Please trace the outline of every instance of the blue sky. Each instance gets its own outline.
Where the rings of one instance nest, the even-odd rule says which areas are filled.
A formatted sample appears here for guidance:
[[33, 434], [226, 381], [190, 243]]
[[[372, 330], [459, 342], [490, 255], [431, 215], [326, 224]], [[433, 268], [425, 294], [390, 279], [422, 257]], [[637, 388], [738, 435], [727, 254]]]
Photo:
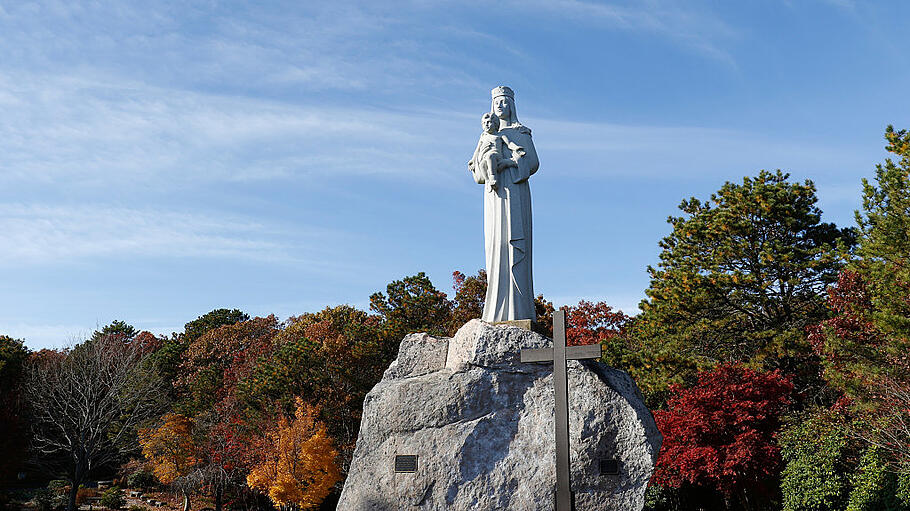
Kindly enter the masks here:
[[825, 220], [852, 226], [861, 183], [884, 157], [884, 126], [910, 127], [905, 91], [910, 90], [910, 3], [839, 0], [589, 2], [578, 0], [474, 2], [135, 2], [99, 1], [0, 2], [0, 333], [24, 339], [31, 349], [64, 345], [117, 318], [159, 334], [182, 330], [183, 324], [214, 308], [229, 307], [282, 318], [346, 302], [366, 309], [369, 295], [393, 280], [424, 270], [442, 290], [450, 291], [452, 270], [473, 273], [483, 265], [482, 192], [466, 171], [492, 87], [503, 83], [515, 89], [519, 119], [533, 130], [542, 168], [533, 178], [535, 289], [560, 305], [593, 298], [634, 313], [648, 281], [645, 266], [656, 263], [659, 239], [668, 233], [666, 219], [685, 196], [707, 197], [725, 182], [777, 167], [816, 182]]

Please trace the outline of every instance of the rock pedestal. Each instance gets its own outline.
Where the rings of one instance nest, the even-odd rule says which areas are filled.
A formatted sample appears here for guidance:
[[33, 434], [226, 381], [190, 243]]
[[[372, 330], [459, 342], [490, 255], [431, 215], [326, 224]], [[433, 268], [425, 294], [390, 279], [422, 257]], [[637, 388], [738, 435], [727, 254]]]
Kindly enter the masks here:
[[[445, 510], [450, 511], [509, 510], [532, 511], [554, 510], [555, 471], [554, 400], [551, 364], [520, 363], [519, 350], [552, 346], [552, 342], [539, 334], [511, 326], [495, 326], [474, 319], [459, 330], [454, 338], [436, 338], [423, 334], [411, 334], [402, 341], [398, 357], [367, 396], [358, 441], [338, 509], [348, 511]], [[662, 438], [634, 383], [626, 373], [595, 362], [568, 361], [571, 484], [578, 510], [640, 510]], [[413, 472], [395, 472], [395, 455], [417, 455], [417, 469]], [[601, 473], [618, 467], [618, 473]]]

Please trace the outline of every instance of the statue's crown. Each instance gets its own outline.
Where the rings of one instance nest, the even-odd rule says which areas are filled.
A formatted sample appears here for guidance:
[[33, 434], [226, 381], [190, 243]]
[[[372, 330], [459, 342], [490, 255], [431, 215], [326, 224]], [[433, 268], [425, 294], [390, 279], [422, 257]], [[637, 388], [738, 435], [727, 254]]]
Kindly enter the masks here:
[[506, 96], [514, 100], [514, 93], [510, 87], [504, 86], [499, 86], [491, 90], [492, 99], [501, 96]]

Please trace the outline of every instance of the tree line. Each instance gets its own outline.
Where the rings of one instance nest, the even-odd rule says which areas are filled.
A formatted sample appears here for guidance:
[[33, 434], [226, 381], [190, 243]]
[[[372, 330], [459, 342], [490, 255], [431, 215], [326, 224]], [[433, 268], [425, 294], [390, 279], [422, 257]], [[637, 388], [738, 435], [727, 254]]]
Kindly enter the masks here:
[[[637, 316], [629, 316], [601, 302], [582, 301], [568, 308], [567, 334], [570, 344], [603, 344], [604, 362], [629, 372], [640, 387], [665, 439], [647, 496], [647, 508], [656, 511], [715, 509], [810, 511], [910, 510], [910, 133], [888, 127], [885, 136], [891, 157], [877, 166], [874, 181], [863, 181], [862, 204], [854, 226], [840, 227], [822, 221], [814, 183], [793, 181], [783, 171], [765, 172], [725, 184], [707, 199], [689, 198], [680, 203], [680, 216], [669, 217], [672, 232], [660, 241], [660, 263], [647, 269], [651, 279]], [[482, 312], [487, 280], [482, 270], [471, 276], [454, 271], [451, 298], [421, 273], [394, 281], [371, 297], [368, 312], [344, 304], [280, 321], [274, 316], [252, 318], [240, 310], [217, 309], [187, 323], [183, 331], [160, 337], [115, 320], [81, 343], [63, 350], [29, 351], [21, 340], [0, 336], [0, 451], [10, 454], [0, 463], [0, 480], [12, 482], [21, 471], [43, 480], [62, 479], [60, 506], [73, 510], [89, 477], [110, 477], [131, 488], [165, 486], [182, 497], [184, 508], [331, 509], [348, 469], [359, 427], [364, 397], [394, 358], [403, 335], [418, 331], [446, 337]], [[537, 329], [551, 334], [553, 303], [537, 296]]]

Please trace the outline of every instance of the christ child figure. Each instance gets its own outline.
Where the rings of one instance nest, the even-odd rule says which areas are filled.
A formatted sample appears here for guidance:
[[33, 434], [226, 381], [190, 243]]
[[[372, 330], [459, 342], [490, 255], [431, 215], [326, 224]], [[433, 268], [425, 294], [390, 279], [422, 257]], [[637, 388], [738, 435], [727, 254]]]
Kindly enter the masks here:
[[524, 152], [523, 148], [513, 143], [506, 136], [499, 134], [499, 118], [493, 113], [485, 113], [482, 117], [482, 125], [483, 131], [469, 166], [474, 172], [479, 172], [487, 186], [488, 192], [497, 189], [497, 173], [506, 167], [517, 167], [517, 163], [511, 159], [503, 157], [503, 144], [516, 156], [521, 156]]

